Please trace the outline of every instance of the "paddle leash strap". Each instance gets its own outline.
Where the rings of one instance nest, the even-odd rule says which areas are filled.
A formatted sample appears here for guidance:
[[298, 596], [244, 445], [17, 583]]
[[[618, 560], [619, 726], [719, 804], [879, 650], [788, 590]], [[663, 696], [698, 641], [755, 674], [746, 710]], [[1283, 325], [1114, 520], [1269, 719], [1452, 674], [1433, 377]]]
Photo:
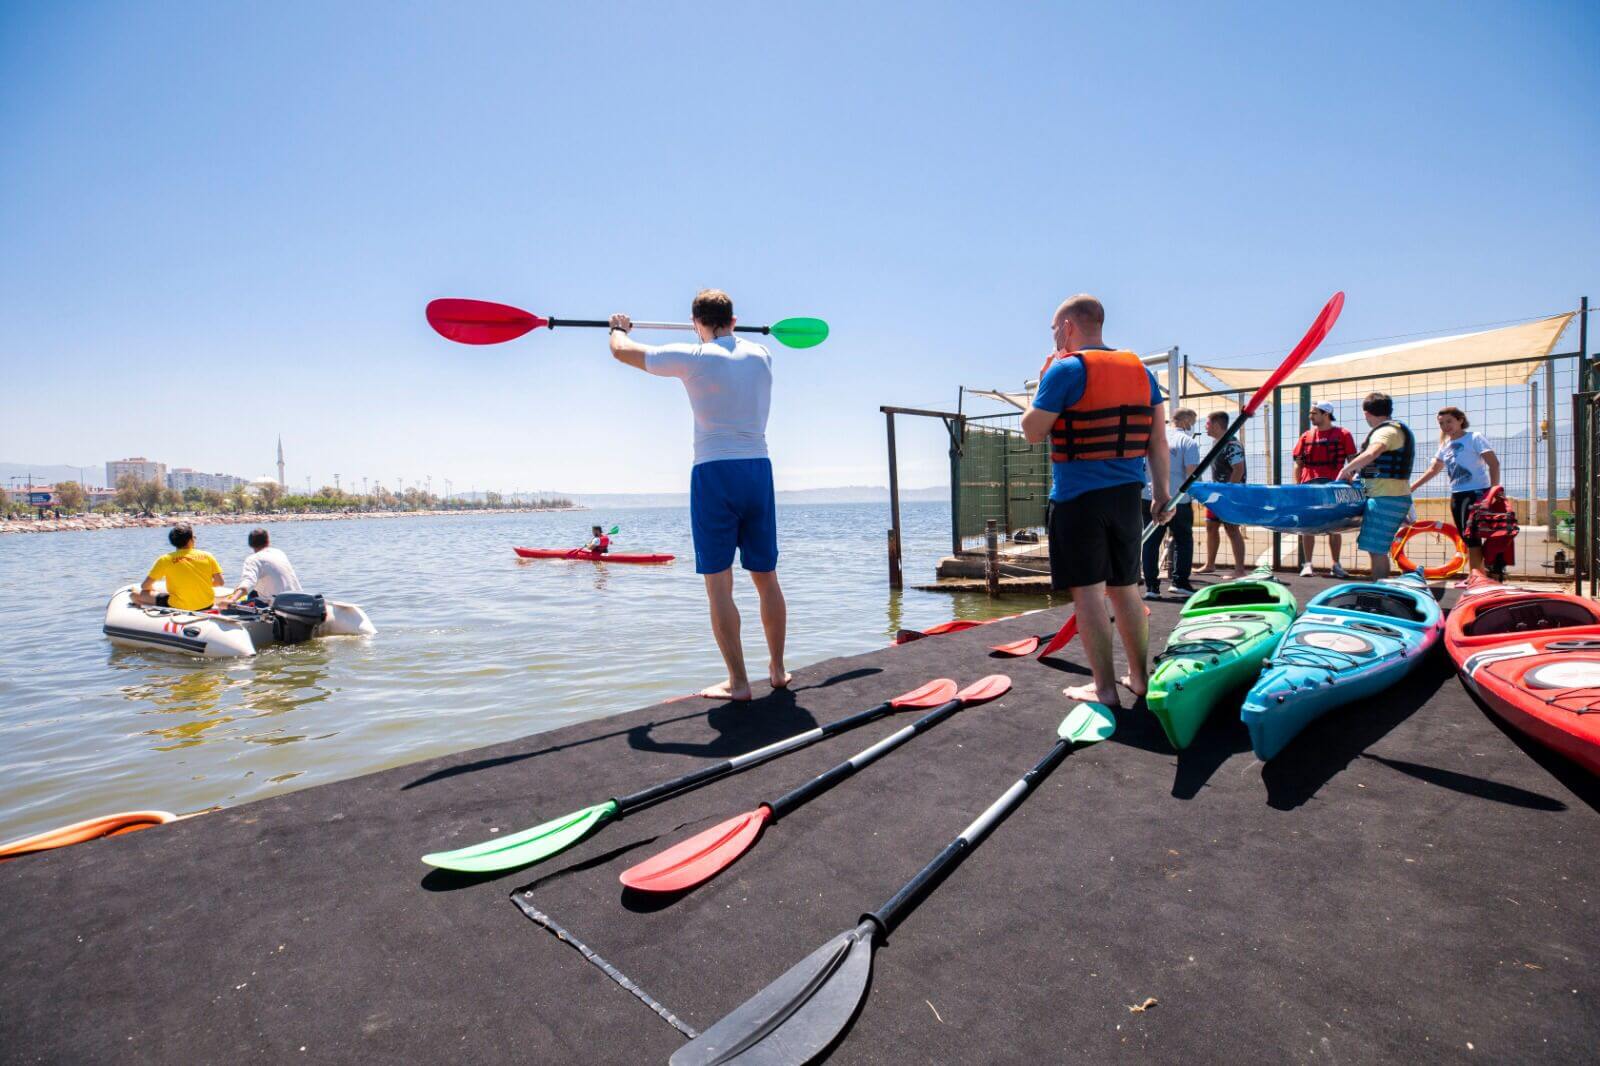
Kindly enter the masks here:
[[867, 710], [826, 725], [784, 739], [769, 745], [625, 796], [616, 797], [614, 801], [619, 815], [685, 790], [786, 753], [818, 740], [866, 723], [883, 716], [893, 709], [893, 703], [887, 701]]
[[550, 932], [559, 940], [571, 946], [609, 978], [644, 1004], [675, 1029], [692, 1041], [699, 1033], [680, 1019], [626, 975], [534, 905], [531, 892], [519, 891], [512, 895], [513, 902], [530, 919]]
[[1028, 793], [1062, 761], [1074, 746], [1071, 738], [1057, 741], [1046, 756], [1013, 785], [890, 899], [876, 910], [862, 915], [862, 921], [876, 924], [879, 939], [885, 939], [923, 896], [978, 846], [987, 835], [1024, 800]]
[[918, 734], [932, 728], [962, 708], [963, 700], [953, 699], [892, 734], [768, 804], [774, 821], [836, 785]]

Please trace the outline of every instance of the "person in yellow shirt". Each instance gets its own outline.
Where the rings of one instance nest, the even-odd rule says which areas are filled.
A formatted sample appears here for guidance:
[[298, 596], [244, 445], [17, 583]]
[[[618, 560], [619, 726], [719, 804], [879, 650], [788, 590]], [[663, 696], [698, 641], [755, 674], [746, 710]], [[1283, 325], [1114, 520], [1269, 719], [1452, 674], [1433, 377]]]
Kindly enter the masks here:
[[[216, 559], [210, 553], [194, 548], [194, 531], [188, 523], [179, 523], [170, 530], [168, 537], [175, 550], [158, 558], [132, 600], [138, 605], [170, 607], [190, 611], [206, 610], [213, 606], [215, 593], [213, 589], [224, 585], [223, 573]], [[159, 580], [165, 580], [167, 591], [159, 594], [153, 593], [153, 584]]]
[[1363, 400], [1362, 409], [1370, 430], [1361, 450], [1339, 473], [1339, 480], [1354, 481], [1359, 477], [1367, 499], [1357, 547], [1370, 555], [1373, 579], [1387, 578], [1390, 572], [1390, 548], [1400, 528], [1409, 518], [1413, 505], [1410, 484], [1416, 456], [1415, 438], [1409, 427], [1393, 418], [1393, 400], [1386, 393], [1372, 392]]

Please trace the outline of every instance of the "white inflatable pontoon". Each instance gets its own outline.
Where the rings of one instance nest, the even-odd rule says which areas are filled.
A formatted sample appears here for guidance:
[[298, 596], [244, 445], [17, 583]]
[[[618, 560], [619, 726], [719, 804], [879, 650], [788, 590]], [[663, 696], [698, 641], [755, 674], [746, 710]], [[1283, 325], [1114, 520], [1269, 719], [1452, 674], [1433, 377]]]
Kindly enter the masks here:
[[[106, 609], [103, 631], [112, 643], [123, 647], [164, 650], [204, 657], [248, 657], [277, 641], [271, 609], [234, 608], [219, 604], [211, 610], [196, 612], [164, 607], [144, 607], [134, 604], [132, 595], [138, 586], [129, 584], [113, 594]], [[326, 612], [321, 623], [316, 625], [310, 636], [372, 635], [377, 631], [360, 606], [325, 599]]]

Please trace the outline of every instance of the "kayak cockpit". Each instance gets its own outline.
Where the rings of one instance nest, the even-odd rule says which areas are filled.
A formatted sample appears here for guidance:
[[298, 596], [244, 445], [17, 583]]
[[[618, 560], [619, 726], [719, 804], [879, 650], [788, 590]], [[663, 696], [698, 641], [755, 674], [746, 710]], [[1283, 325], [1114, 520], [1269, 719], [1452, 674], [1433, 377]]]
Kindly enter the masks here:
[[1594, 626], [1600, 623], [1600, 618], [1594, 609], [1575, 601], [1550, 598], [1538, 598], [1488, 606], [1477, 612], [1473, 620], [1462, 628], [1463, 636], [1474, 637]]
[[1358, 586], [1337, 592], [1321, 601], [1318, 605], [1322, 607], [1394, 618], [1413, 623], [1426, 624], [1430, 622], [1430, 616], [1424, 612], [1416, 597], [1404, 593], [1375, 589], [1368, 586]]

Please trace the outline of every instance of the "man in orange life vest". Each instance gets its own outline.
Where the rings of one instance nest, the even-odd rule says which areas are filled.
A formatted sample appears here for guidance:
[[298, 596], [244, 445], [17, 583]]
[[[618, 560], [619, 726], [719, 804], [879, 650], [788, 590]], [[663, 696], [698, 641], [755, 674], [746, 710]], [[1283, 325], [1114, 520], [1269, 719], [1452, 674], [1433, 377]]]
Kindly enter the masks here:
[[1032, 406], [1022, 417], [1022, 431], [1029, 442], [1051, 441], [1052, 480], [1049, 546], [1053, 588], [1070, 589], [1094, 683], [1063, 690], [1069, 699], [1119, 705], [1113, 658], [1113, 631], [1106, 600], [1110, 600], [1131, 672], [1120, 681], [1140, 698], [1146, 693], [1148, 674], [1148, 622], [1139, 594], [1142, 523], [1141, 498], [1148, 461], [1152, 494], [1151, 509], [1158, 522], [1170, 520], [1169, 450], [1160, 431], [1166, 421], [1164, 397], [1155, 378], [1134, 353], [1111, 349], [1102, 342], [1104, 308], [1096, 298], [1082, 293], [1062, 303], [1051, 322], [1057, 352], [1046, 362]]

